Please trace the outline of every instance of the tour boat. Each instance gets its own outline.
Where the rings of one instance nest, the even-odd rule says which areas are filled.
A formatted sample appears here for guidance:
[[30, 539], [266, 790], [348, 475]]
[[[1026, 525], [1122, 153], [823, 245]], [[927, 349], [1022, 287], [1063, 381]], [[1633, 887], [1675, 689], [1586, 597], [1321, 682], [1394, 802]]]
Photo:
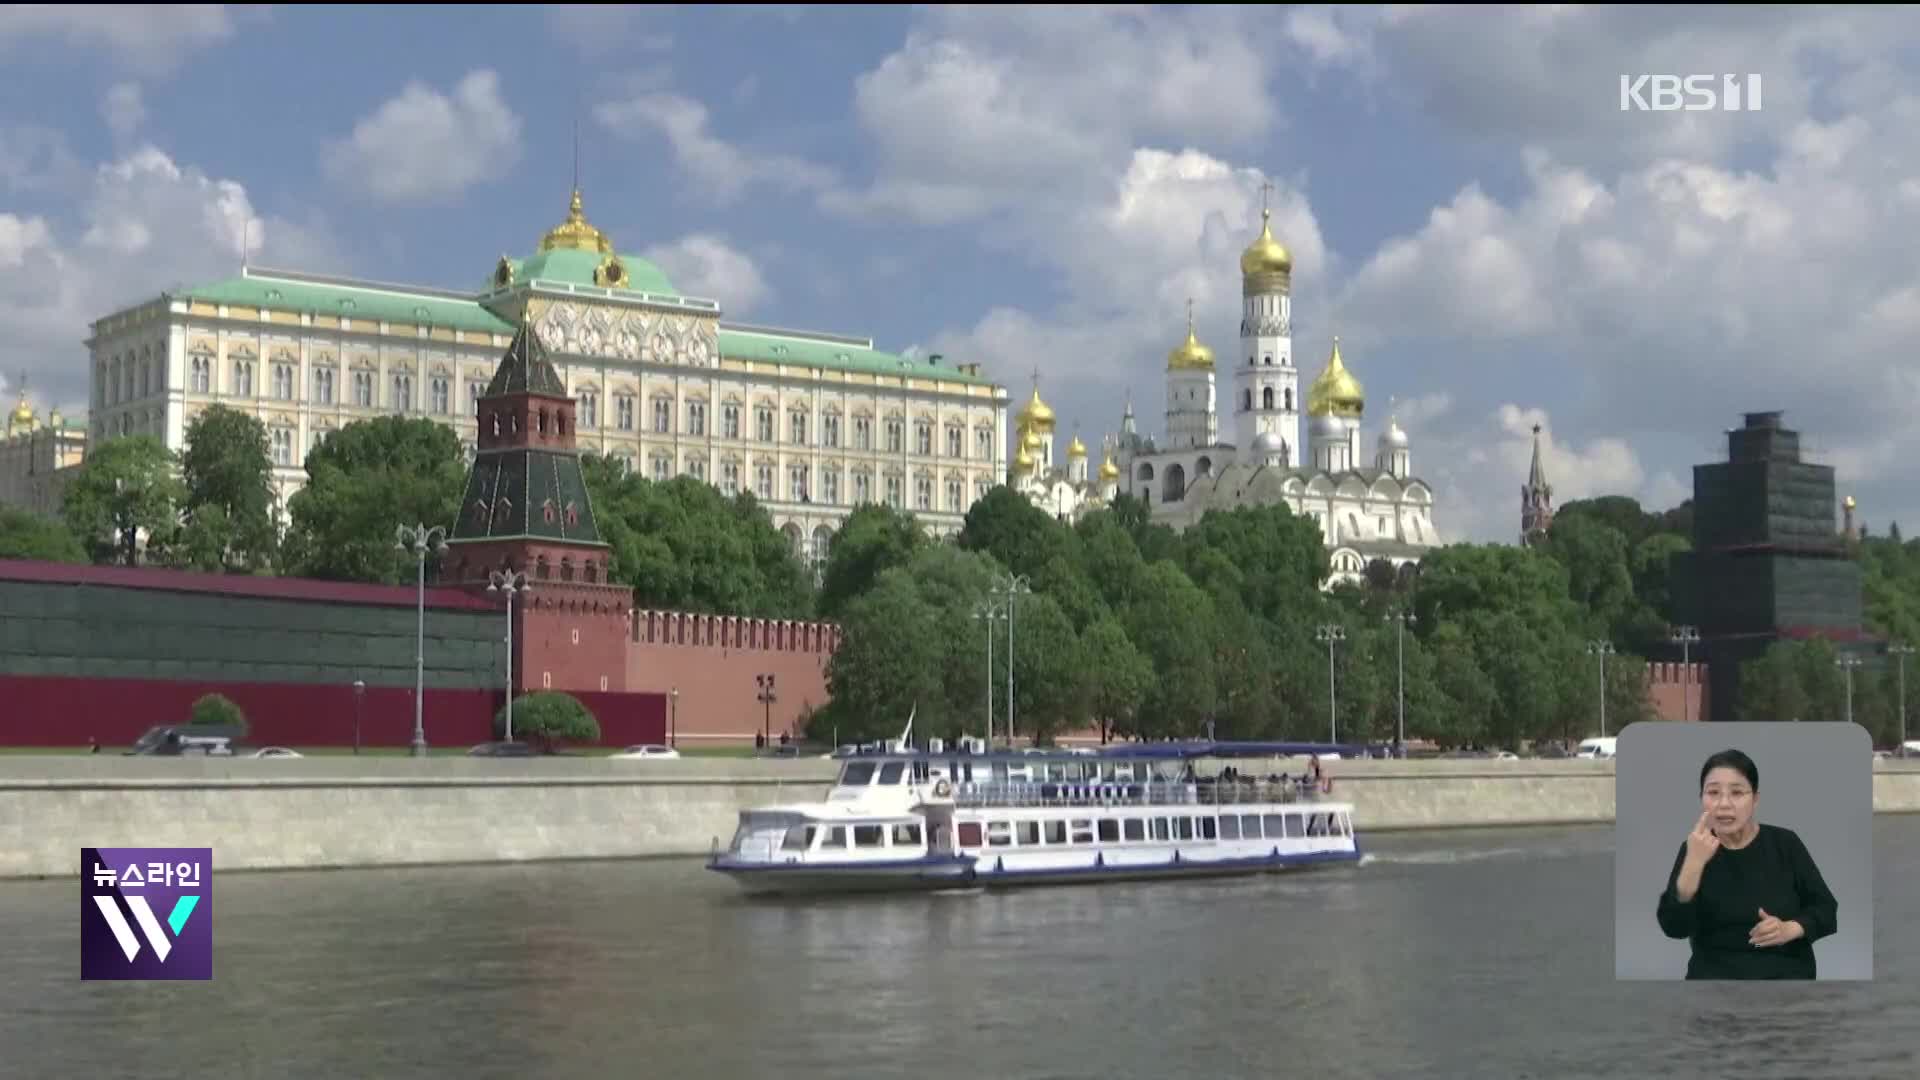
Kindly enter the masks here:
[[1343, 748], [1318, 743], [1131, 743], [1099, 750], [961, 752], [899, 747], [845, 758], [825, 800], [743, 809], [732, 841], [723, 851], [716, 842], [708, 866], [754, 893], [940, 890], [1127, 879], [1251, 874], [1359, 861], [1351, 804], [1332, 799], [1329, 784], [1310, 785], [1302, 761], [1288, 762], [1292, 776], [1272, 766], [1264, 776], [1244, 775], [1232, 761], [1335, 753]]

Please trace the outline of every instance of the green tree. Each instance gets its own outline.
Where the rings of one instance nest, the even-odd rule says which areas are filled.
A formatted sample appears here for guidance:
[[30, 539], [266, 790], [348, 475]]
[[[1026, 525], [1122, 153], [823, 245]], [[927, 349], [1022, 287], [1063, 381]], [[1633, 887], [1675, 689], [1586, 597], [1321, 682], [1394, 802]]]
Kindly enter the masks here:
[[65, 490], [62, 514], [69, 528], [96, 563], [120, 562], [133, 567], [139, 561], [137, 537], [145, 533], [148, 555], [162, 554], [176, 533], [187, 491], [176, 474], [177, 458], [153, 435], [137, 435], [106, 440], [90, 450]]
[[67, 563], [87, 563], [88, 553], [65, 523], [18, 507], [0, 505], [0, 558], [40, 560]]
[[1239, 507], [1229, 511], [1209, 511], [1181, 536], [1184, 568], [1195, 583], [1207, 587], [1208, 578], [1219, 579], [1207, 571], [1206, 553], [1214, 553], [1213, 566], [1229, 565], [1239, 573], [1235, 589], [1252, 614], [1272, 621], [1296, 615], [1318, 598], [1316, 592], [1328, 573], [1328, 558], [1319, 526], [1309, 518], [1298, 516], [1283, 504], [1255, 507]]
[[823, 618], [834, 618], [844, 611], [851, 600], [872, 588], [886, 569], [906, 565], [920, 547], [927, 543], [926, 535], [911, 515], [880, 504], [866, 504], [857, 508], [848, 516], [834, 540], [826, 565], [817, 601], [818, 609]]
[[878, 583], [847, 600], [840, 616], [841, 641], [827, 665], [830, 702], [820, 718], [836, 727], [842, 741], [857, 742], [897, 735], [909, 714], [929, 716], [921, 731], [940, 731], [948, 719], [931, 716], [935, 703], [947, 699], [941, 670], [946, 651], [944, 640], [952, 629], [950, 617], [920, 596], [908, 572], [896, 566], [881, 574]]
[[190, 726], [214, 726], [235, 728], [241, 738], [247, 734], [247, 721], [244, 713], [235, 702], [220, 693], [210, 693], [197, 698], [191, 709]]
[[812, 609], [810, 584], [789, 540], [776, 529], [767, 513], [745, 492], [731, 500], [705, 481], [686, 475], [655, 483], [589, 459], [583, 467], [602, 537], [613, 549], [611, 572], [615, 580], [633, 586], [637, 605], [677, 610], [781, 618], [805, 617]]
[[1082, 656], [1086, 666], [1089, 709], [1100, 731], [1103, 744], [1110, 739], [1116, 728], [1132, 724], [1152, 685], [1154, 674], [1150, 660], [1132, 644], [1119, 620], [1108, 614], [1092, 624], [1081, 634]]
[[[570, 694], [554, 691], [541, 691], [524, 695], [514, 700], [511, 708], [514, 738], [542, 743], [549, 752], [564, 742], [588, 745], [600, 742], [601, 734], [597, 720], [586, 706]], [[495, 738], [505, 738], [507, 710], [504, 704], [494, 715]]]
[[[257, 418], [224, 405], [213, 405], [194, 417], [187, 426], [181, 463], [182, 479], [186, 487], [185, 517], [189, 525], [202, 516], [193, 545], [180, 561], [202, 570], [265, 569], [276, 559], [278, 535], [274, 519], [274, 495], [268, 434], [265, 425]], [[209, 508], [217, 509], [218, 514], [206, 514]]]
[[[302, 577], [387, 584], [411, 584], [418, 573], [417, 555], [396, 548], [396, 530], [399, 525], [454, 526], [468, 470], [459, 438], [449, 426], [426, 418], [384, 417], [353, 422], [329, 434], [306, 458], [307, 483], [289, 499], [290, 526], [283, 545], [283, 564], [289, 573]], [[429, 574], [437, 574], [438, 556], [429, 554]]]

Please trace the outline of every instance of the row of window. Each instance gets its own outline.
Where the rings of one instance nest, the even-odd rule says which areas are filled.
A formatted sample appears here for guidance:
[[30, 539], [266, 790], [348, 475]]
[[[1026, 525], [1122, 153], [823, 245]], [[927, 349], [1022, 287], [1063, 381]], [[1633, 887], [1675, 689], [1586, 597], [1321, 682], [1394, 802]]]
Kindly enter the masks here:
[[[759, 462], [752, 467], [752, 492], [762, 501], [784, 499], [796, 502], [842, 505], [842, 472], [836, 465], [820, 468], [818, 489], [811, 484], [812, 468], [802, 463], [787, 466], [784, 488], [776, 488], [776, 465]], [[874, 502], [874, 478], [870, 470], [855, 467], [845, 479], [853, 506]], [[935, 479], [927, 474], [913, 477], [913, 509], [929, 511], [935, 510]], [[717, 487], [730, 498], [742, 490], [743, 469], [740, 462], [721, 462]], [[943, 484], [944, 508], [949, 513], [964, 513], [968, 504], [962, 501], [966, 489], [962, 478], [948, 477]], [[897, 473], [880, 477], [885, 504], [897, 509], [904, 508], [905, 478]], [[650, 476], [659, 483], [674, 477], [673, 459], [663, 453], [650, 458]], [[702, 481], [708, 480], [706, 456], [700, 455], [687, 458], [686, 474]], [[991, 485], [986, 478], [973, 479], [974, 502], [984, 498]], [[631, 469], [631, 456], [620, 452], [614, 460]]]
[[[1212, 814], [1182, 814], [1091, 819], [1027, 819], [990, 821], [985, 824], [985, 846], [992, 848], [1019, 847], [1065, 847], [1135, 843], [1306, 838], [1347, 835], [1347, 824], [1337, 812], [1320, 813]], [[863, 849], [890, 847], [920, 848], [924, 838], [919, 822], [846, 826], [795, 825], [786, 830], [781, 849], [788, 851]], [[982, 847], [981, 823], [960, 822], [957, 834], [959, 848]]]

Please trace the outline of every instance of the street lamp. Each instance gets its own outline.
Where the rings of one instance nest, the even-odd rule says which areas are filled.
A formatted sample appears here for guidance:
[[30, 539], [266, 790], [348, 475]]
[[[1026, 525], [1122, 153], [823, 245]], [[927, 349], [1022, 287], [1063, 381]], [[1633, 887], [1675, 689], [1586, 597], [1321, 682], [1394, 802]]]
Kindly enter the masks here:
[[1683, 653], [1683, 715], [1688, 722], [1692, 720], [1691, 704], [1693, 693], [1691, 689], [1692, 683], [1692, 675], [1690, 665], [1690, 648], [1701, 641], [1697, 628], [1690, 626], [1679, 626], [1671, 633], [1671, 641], [1681, 645]]
[[670, 690], [670, 714], [669, 747], [677, 747], [677, 701], [680, 693], [676, 686]]
[[1326, 624], [1319, 627], [1316, 634], [1317, 639], [1327, 644], [1329, 657], [1330, 731], [1330, 744], [1337, 744], [1337, 700], [1335, 684], [1334, 650], [1337, 643], [1346, 640], [1344, 628], [1336, 624]]
[[427, 754], [423, 723], [424, 685], [424, 569], [428, 553], [444, 553], [447, 549], [445, 542], [446, 529], [442, 525], [428, 528], [421, 524], [410, 527], [403, 524], [397, 527], [397, 550], [412, 550], [417, 559], [418, 619], [417, 629], [416, 658], [415, 728], [410, 751], [412, 756], [421, 757]]
[[489, 592], [500, 592], [505, 594], [507, 619], [505, 741], [513, 742], [512, 709], [514, 691], [512, 679], [513, 606], [515, 593], [532, 591], [531, 583], [524, 571], [489, 571]]
[[972, 613], [973, 617], [983, 622], [986, 627], [987, 648], [986, 703], [986, 744], [991, 750], [992, 742], [993, 680], [992, 664], [993, 660], [993, 621], [1007, 618], [1006, 614], [996, 605], [990, 602], [982, 602], [976, 605]]
[[1898, 657], [1899, 671], [1899, 689], [1900, 743], [1898, 756], [1906, 757], [1907, 729], [1904, 702], [1904, 668], [1907, 656], [1915, 652], [1915, 647], [1899, 642], [1893, 642], [1888, 647], [1888, 652]]
[[1008, 703], [1006, 726], [1006, 739], [1009, 749], [1013, 747], [1015, 715], [1015, 627], [1016, 597], [1031, 594], [1031, 584], [1028, 576], [1008, 574], [1005, 578], [995, 578], [996, 583], [990, 591], [991, 595], [1006, 597], [1006, 615], [1009, 626], [1008, 671]]
[[770, 728], [770, 714], [771, 706], [777, 699], [774, 674], [768, 673], [756, 675], [756, 682], [760, 688], [756, 699], [763, 704], [764, 710], [762, 748], [771, 747]]
[[361, 746], [361, 730], [365, 685], [364, 681], [356, 679], [353, 685], [355, 701], [354, 754], [359, 755]]
[[1585, 652], [1599, 657], [1599, 709], [1600, 737], [1606, 738], [1606, 678], [1605, 673], [1606, 657], [1614, 652], [1610, 641], [1588, 641]]
[[1835, 664], [1845, 672], [1846, 690], [1846, 709], [1845, 718], [1847, 722], [1851, 723], [1853, 719], [1853, 671], [1863, 663], [1858, 657], [1842, 657], [1835, 660]]
[[1398, 641], [1398, 732], [1396, 742], [1396, 755], [1404, 757], [1404, 743], [1405, 737], [1404, 722], [1405, 718], [1404, 683], [1404, 631], [1408, 624], [1417, 622], [1416, 616], [1410, 611], [1403, 610], [1389, 614], [1387, 618], [1398, 623], [1397, 635]]

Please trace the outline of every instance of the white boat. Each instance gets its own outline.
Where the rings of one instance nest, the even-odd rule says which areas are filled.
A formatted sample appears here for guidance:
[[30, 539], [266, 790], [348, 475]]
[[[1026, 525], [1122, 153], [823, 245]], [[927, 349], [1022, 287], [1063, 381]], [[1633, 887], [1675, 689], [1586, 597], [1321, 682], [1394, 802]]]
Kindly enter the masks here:
[[1303, 762], [1290, 763], [1296, 774], [1249, 776], [1221, 760], [1307, 756], [1338, 749], [1313, 743], [1131, 743], [1102, 750], [963, 753], [900, 750], [847, 757], [825, 800], [744, 809], [731, 842], [723, 851], [717, 843], [707, 866], [755, 893], [930, 890], [1129, 879], [1250, 874], [1354, 862], [1361, 858], [1350, 805], [1303, 781]]

